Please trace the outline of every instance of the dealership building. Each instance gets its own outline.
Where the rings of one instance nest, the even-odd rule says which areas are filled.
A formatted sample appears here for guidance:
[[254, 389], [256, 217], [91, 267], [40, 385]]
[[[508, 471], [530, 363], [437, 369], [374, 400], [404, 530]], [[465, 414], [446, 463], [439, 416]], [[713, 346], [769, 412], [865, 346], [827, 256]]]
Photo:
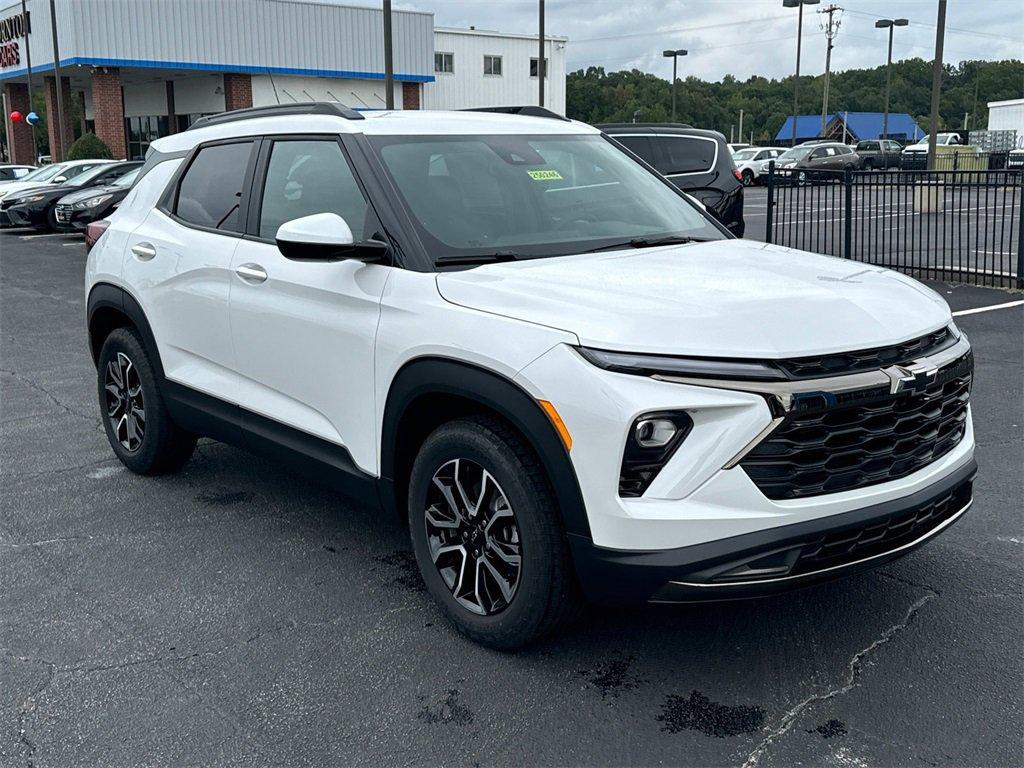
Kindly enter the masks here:
[[[10, 122], [10, 112], [30, 113], [28, 64], [31, 53], [32, 89], [44, 92], [52, 159], [62, 159], [76, 132], [70, 120], [72, 98], [82, 100], [80, 131], [94, 131], [117, 157], [143, 157], [152, 139], [185, 129], [200, 116], [246, 107], [317, 100], [336, 101], [360, 110], [386, 107], [382, 10], [321, 0], [55, 0], [64, 121], [63, 136], [54, 119], [58, 97], [51, 29], [50, 0], [26, 0], [26, 17], [20, 0], [0, 0], [0, 68], [9, 159], [17, 163], [35, 160], [31, 126]], [[471, 29], [435, 28], [432, 13], [395, 10], [392, 15], [395, 109], [453, 109], [538, 103], [538, 71], [545, 71], [545, 106], [563, 115], [565, 111], [565, 37], [548, 37], [545, 42], [545, 64], [540, 66], [537, 37]]]

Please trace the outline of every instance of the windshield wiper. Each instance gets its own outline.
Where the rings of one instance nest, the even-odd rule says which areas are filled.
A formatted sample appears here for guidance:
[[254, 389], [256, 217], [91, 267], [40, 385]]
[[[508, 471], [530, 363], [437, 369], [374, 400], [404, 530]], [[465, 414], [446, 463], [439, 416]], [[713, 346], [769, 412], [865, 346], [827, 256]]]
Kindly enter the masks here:
[[478, 265], [502, 262], [513, 261], [522, 257], [518, 254], [511, 251], [497, 251], [491, 253], [460, 255], [447, 255], [438, 257], [435, 261], [435, 265], [442, 266]]
[[696, 243], [699, 242], [710, 242], [710, 238], [703, 238], [687, 236], [668, 236], [657, 238], [646, 238], [642, 237], [634, 238], [628, 241], [600, 247], [585, 251], [585, 253], [589, 253], [630, 248], [646, 248], [666, 245]]

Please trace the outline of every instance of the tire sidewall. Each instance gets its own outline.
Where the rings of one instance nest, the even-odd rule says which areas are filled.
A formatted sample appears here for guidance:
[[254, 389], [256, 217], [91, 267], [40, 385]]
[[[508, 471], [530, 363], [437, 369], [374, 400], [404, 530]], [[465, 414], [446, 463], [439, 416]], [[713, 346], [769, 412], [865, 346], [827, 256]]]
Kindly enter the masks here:
[[[542, 515], [549, 514], [534, 497], [535, 493], [515, 452], [495, 433], [480, 424], [462, 421], [442, 426], [426, 440], [414, 464], [410, 480], [408, 519], [414, 552], [428, 590], [459, 629], [468, 629], [476, 639], [492, 640], [499, 647], [509, 635], [529, 637], [542, 620], [548, 602], [556, 553], [552, 552], [542, 524]], [[432, 561], [426, 535], [424, 513], [428, 489], [434, 473], [445, 463], [456, 458], [469, 459], [484, 467], [499, 484], [513, 510], [520, 535], [522, 563], [519, 584], [510, 604], [503, 610], [491, 616], [473, 614], [457, 602]], [[508, 641], [507, 646], [519, 645], [519, 641]]]
[[[103, 424], [110, 445], [121, 461], [133, 471], [144, 472], [156, 462], [160, 446], [157, 436], [160, 400], [154, 371], [139, 337], [129, 329], [122, 328], [112, 331], [105, 341], [99, 355], [97, 386]], [[141, 385], [146, 417], [145, 431], [142, 443], [138, 450], [130, 452], [120, 444], [107, 415], [105, 383], [107, 364], [120, 352], [127, 356], [137, 371]]]

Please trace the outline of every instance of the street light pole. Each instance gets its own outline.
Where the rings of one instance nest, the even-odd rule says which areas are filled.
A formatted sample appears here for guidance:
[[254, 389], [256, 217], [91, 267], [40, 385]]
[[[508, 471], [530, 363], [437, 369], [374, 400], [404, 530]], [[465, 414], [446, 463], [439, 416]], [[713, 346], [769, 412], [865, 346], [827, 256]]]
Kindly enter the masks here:
[[671, 57], [673, 60], [673, 70], [671, 94], [672, 102], [671, 121], [675, 123], [677, 114], [676, 105], [676, 91], [677, 67], [678, 57], [687, 55], [688, 51], [684, 49], [668, 50], [663, 51], [663, 57]]
[[797, 133], [798, 95], [799, 85], [802, 31], [802, 17], [804, 5], [817, 4], [820, 0], [783, 0], [783, 6], [789, 8], [798, 7], [798, 29], [796, 59], [796, 67], [794, 83], [794, 108], [792, 118], [792, 137], [791, 142], [792, 146], [796, 146]]
[[893, 44], [893, 34], [895, 26], [907, 26], [909, 23], [908, 19], [902, 18], [898, 19], [880, 19], [875, 22], [875, 28], [888, 28], [888, 49], [886, 71], [886, 83], [884, 107], [882, 139], [888, 138], [888, 127], [890, 103], [891, 77], [891, 67]]
[[51, 160], [57, 162], [66, 158], [66, 154], [69, 148], [65, 144], [63, 105], [63, 93], [62, 74], [60, 65], [57, 28], [55, 4], [55, 0], [50, 0], [51, 29], [56, 93], [56, 130], [57, 146], [50, 148]]
[[383, 33], [385, 68], [385, 105], [388, 110], [394, 109], [394, 82], [393, 59], [392, 21], [391, 0], [383, 0]]

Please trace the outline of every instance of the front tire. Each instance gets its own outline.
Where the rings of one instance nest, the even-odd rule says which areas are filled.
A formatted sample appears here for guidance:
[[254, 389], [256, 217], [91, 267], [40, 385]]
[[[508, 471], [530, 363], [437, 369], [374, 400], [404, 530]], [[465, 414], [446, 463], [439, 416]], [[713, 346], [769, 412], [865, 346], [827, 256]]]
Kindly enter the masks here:
[[484, 416], [461, 419], [442, 425], [426, 439], [415, 461], [410, 478], [408, 518], [414, 553], [428, 590], [457, 629], [471, 639], [495, 649], [515, 650], [551, 633], [573, 617], [581, 602], [552, 487], [541, 463], [523, 439], [503, 421]]
[[113, 451], [124, 465], [133, 472], [146, 475], [171, 472], [181, 468], [191, 456], [196, 444], [196, 436], [181, 430], [171, 419], [160, 393], [154, 368], [136, 331], [129, 328], [118, 328], [111, 332], [102, 346], [98, 366], [98, 394], [105, 432]]
[[755, 183], [755, 178], [751, 170], [744, 170], [742, 173], [742, 184], [747, 187], [753, 186]]

